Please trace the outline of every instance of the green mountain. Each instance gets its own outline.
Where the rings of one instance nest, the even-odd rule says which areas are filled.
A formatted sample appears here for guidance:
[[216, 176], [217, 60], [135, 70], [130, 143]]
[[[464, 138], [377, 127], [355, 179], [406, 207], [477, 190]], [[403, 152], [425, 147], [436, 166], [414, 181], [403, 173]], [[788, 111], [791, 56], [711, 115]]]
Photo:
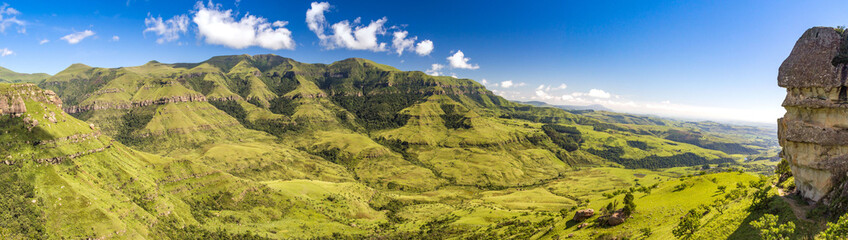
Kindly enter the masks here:
[[31, 74], [19, 73], [13, 71], [6, 68], [0, 67], [0, 83], [39, 83], [51, 76], [49, 74], [41, 73], [35, 73]]
[[[702, 190], [752, 181], [752, 175], [738, 176], [722, 172], [732, 170], [771, 172], [777, 141], [763, 129], [704, 122], [686, 122], [606, 112], [574, 111], [514, 103], [501, 98], [473, 80], [430, 76], [419, 71], [409, 72], [363, 59], [348, 59], [329, 64], [307, 64], [274, 55], [217, 56], [203, 62], [166, 64], [153, 61], [137, 67], [97, 68], [77, 63], [38, 84], [0, 84], [0, 118], [4, 121], [0, 143], [10, 146], [1, 150], [3, 187], [16, 193], [0, 201], [15, 209], [2, 217], [16, 221], [0, 224], [0, 237], [93, 238], [117, 237], [158, 239], [213, 238], [416, 238], [553, 238], [573, 233], [589, 238], [568, 220], [577, 208], [600, 208], [621, 198], [625, 189], [640, 189], [636, 203], [646, 207], [640, 214], [680, 218], [692, 207], [725, 197]], [[678, 199], [694, 194], [704, 197], [686, 204], [665, 206], [649, 199]], [[741, 212], [715, 223], [753, 221]], [[673, 228], [661, 222], [655, 236], [669, 237]], [[683, 181], [699, 191], [690, 193], [677, 190]], [[753, 203], [747, 200], [726, 205], [740, 210]], [[634, 228], [653, 223], [647, 219], [625, 223]], [[615, 228], [600, 228], [601, 232], [617, 232]], [[726, 180], [708, 182], [715, 175]], [[678, 178], [702, 173], [697, 178]]]

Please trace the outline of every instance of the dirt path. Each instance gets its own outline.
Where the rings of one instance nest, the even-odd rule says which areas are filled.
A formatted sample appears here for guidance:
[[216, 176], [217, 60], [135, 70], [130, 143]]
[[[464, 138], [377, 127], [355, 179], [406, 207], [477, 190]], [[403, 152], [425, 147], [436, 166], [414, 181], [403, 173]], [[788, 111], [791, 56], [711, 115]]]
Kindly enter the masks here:
[[795, 200], [788, 197], [789, 193], [784, 192], [783, 189], [777, 187], [773, 185], [771, 185], [777, 189], [779, 195], [783, 201], [790, 205], [791, 208], [793, 212], [797, 218], [808, 222], [814, 222], [806, 217], [806, 215], [809, 211], [810, 210], [810, 206], [802, 206], [798, 204]]

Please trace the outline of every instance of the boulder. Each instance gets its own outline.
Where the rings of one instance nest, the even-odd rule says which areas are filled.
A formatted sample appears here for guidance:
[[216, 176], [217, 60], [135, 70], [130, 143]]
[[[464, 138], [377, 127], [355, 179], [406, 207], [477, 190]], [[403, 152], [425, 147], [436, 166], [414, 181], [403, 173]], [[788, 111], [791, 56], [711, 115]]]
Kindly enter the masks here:
[[594, 210], [592, 209], [583, 209], [585, 210], [580, 210], [576, 212], [573, 218], [574, 221], [582, 221], [591, 217], [594, 215]]
[[611, 214], [607, 220], [607, 224], [611, 226], [616, 226], [625, 222], [626, 217], [624, 213], [620, 211], [616, 211], [612, 215]]

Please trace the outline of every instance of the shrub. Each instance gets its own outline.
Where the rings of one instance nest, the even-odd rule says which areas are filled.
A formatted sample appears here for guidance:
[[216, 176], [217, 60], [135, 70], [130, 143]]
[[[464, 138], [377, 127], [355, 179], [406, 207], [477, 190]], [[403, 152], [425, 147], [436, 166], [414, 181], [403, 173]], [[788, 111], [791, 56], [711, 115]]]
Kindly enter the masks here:
[[824, 240], [842, 240], [846, 236], [848, 236], [848, 213], [839, 218], [839, 220], [834, 223], [827, 223], [828, 228], [819, 235], [815, 239]]
[[770, 191], [773, 187], [769, 185], [769, 186], [762, 187], [752, 194], [752, 203], [751, 208], [755, 210], [759, 210], [763, 209], [767, 207], [770, 199]]
[[692, 235], [700, 226], [700, 219], [702, 215], [693, 209], [688, 212], [673, 230], [672, 232], [675, 237], [680, 238], [688, 237]]
[[778, 240], [789, 239], [790, 235], [794, 233], [795, 226], [793, 222], [788, 222], [784, 224], [778, 224], [778, 217], [774, 215], [770, 214], [766, 214], [759, 219], [755, 221], [751, 222], [751, 225], [759, 230], [762, 239], [767, 240]]

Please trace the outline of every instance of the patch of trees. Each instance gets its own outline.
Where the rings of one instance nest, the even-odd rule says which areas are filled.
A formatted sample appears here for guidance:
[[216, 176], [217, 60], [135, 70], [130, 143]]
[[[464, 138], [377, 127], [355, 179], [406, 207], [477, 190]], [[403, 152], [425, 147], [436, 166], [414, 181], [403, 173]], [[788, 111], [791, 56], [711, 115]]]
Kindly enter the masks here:
[[835, 223], [827, 223], [828, 228], [819, 235], [817, 239], [834, 240], [841, 240], [844, 236], [848, 236], [848, 214], [841, 216]]
[[405, 125], [410, 116], [398, 113], [402, 110], [416, 103], [423, 101], [425, 96], [421, 94], [409, 94], [393, 93], [391, 94], [381, 94], [361, 96], [344, 96], [338, 95], [332, 97], [332, 101], [356, 115], [358, 121], [369, 130], [373, 130], [395, 128]]
[[700, 220], [705, 213], [697, 208], [695, 209], [691, 209], [681, 220], [678, 224], [672, 231], [673, 235], [678, 238], [682, 239], [686, 237], [690, 237], [701, 225]]
[[355, 159], [346, 155], [344, 152], [337, 148], [329, 148], [331, 149], [326, 149], [318, 151], [313, 151], [309, 153], [314, 154], [334, 163], [339, 164], [345, 166], [351, 166], [355, 163]]
[[270, 105], [269, 110], [277, 114], [282, 114], [288, 116], [295, 114], [295, 110], [298, 105], [296, 104], [294, 99], [290, 99], [285, 97], [278, 97], [269, 101]]
[[579, 130], [575, 127], [564, 126], [551, 124], [547, 124], [542, 126], [542, 130], [548, 135], [555, 144], [564, 149], [570, 152], [573, 151], [578, 150], [580, 146], [584, 141]]
[[772, 239], [776, 240], [781, 239], [789, 239], [793, 234], [795, 229], [795, 225], [793, 222], [789, 221], [783, 224], [778, 224], [778, 216], [770, 214], [765, 214], [759, 219], [750, 223], [753, 227], [759, 230], [760, 235], [762, 239]]
[[[286, 209], [284, 202], [279, 200], [282, 196], [276, 195], [274, 191], [264, 187], [259, 188], [240, 193], [241, 200], [236, 201], [233, 193], [229, 191], [220, 191], [205, 195], [195, 195], [194, 198], [186, 201], [190, 208], [192, 214], [197, 221], [204, 224], [207, 218], [218, 217], [212, 211], [232, 210], [237, 211], [246, 211], [262, 205], [271, 209]], [[270, 220], [277, 220], [281, 217], [283, 213], [278, 214], [269, 214]]]
[[246, 117], [247, 117], [247, 113], [242, 106], [235, 101], [207, 101], [212, 105], [221, 110], [225, 112], [229, 115], [235, 118], [240, 121], [243, 125]]
[[10, 165], [0, 164], [0, 193], [0, 230], [1, 232], [10, 234], [4, 236], [13, 239], [46, 239], [46, 231], [43, 224], [45, 220], [42, 212], [39, 208], [43, 206], [43, 200], [36, 197], [33, 186], [30, 183], [33, 177], [20, 174], [20, 167], [16, 165]]
[[693, 153], [686, 153], [669, 156], [658, 156], [654, 155], [648, 156], [642, 159], [634, 159], [624, 158], [620, 157], [625, 153], [621, 147], [607, 147], [607, 150], [600, 150], [591, 148], [586, 150], [587, 152], [622, 165], [627, 168], [633, 169], [637, 168], [652, 169], [694, 166], [706, 164], [714, 164], [729, 163], [736, 162], [732, 159], [728, 158], [723, 158], [711, 160]]
[[123, 123], [123, 127], [120, 128], [116, 138], [119, 141], [127, 145], [136, 146], [148, 144], [150, 140], [149, 138], [136, 136], [136, 131], [144, 129], [156, 113], [157, 107], [154, 105], [150, 106], [138, 107], [132, 109], [127, 113], [122, 116]]
[[670, 130], [665, 138], [665, 139], [673, 141], [686, 143], [707, 149], [716, 150], [731, 154], [756, 154], [758, 151], [737, 143], [714, 142], [702, 139], [702, 135], [697, 132], [674, 130]]
[[649, 150], [650, 148], [646, 142], [640, 141], [632, 141], [628, 140], [627, 143], [629, 146], [643, 150]]
[[266, 239], [270, 239], [252, 233], [249, 231], [245, 233], [230, 233], [220, 228], [214, 232], [195, 225], [185, 225], [181, 223], [174, 217], [167, 217], [165, 218], [159, 218], [159, 220], [154, 227], [154, 233], [159, 236], [166, 239], [206, 240], [221, 240], [225, 239], [232, 240], [243, 240]]
[[441, 107], [445, 114], [441, 115], [442, 120], [443, 119], [445, 127], [452, 129], [468, 129], [472, 127], [470, 119], [461, 113], [456, 110], [456, 105], [448, 104], [442, 104]]
[[531, 113], [527, 112], [511, 112], [513, 113], [509, 113], [501, 115], [500, 118], [513, 119], [518, 119], [525, 120], [533, 122], [549, 123], [553, 123], [555, 122], [553, 118], [549, 117], [543, 121], [544, 117]]
[[403, 208], [410, 205], [410, 204], [404, 202], [396, 199], [390, 199], [387, 203], [383, 205], [378, 207], [372, 206], [375, 210], [381, 211], [386, 210], [387, 214], [386, 215], [389, 220], [394, 223], [401, 223], [405, 221], [399, 216], [397, 214]]
[[276, 136], [280, 136], [287, 132], [297, 130], [296, 125], [279, 119], [261, 119], [251, 122], [247, 120], [247, 113], [239, 103], [235, 101], [209, 101], [210, 104], [223, 111], [237, 120], [244, 126], [247, 128], [267, 132]]

